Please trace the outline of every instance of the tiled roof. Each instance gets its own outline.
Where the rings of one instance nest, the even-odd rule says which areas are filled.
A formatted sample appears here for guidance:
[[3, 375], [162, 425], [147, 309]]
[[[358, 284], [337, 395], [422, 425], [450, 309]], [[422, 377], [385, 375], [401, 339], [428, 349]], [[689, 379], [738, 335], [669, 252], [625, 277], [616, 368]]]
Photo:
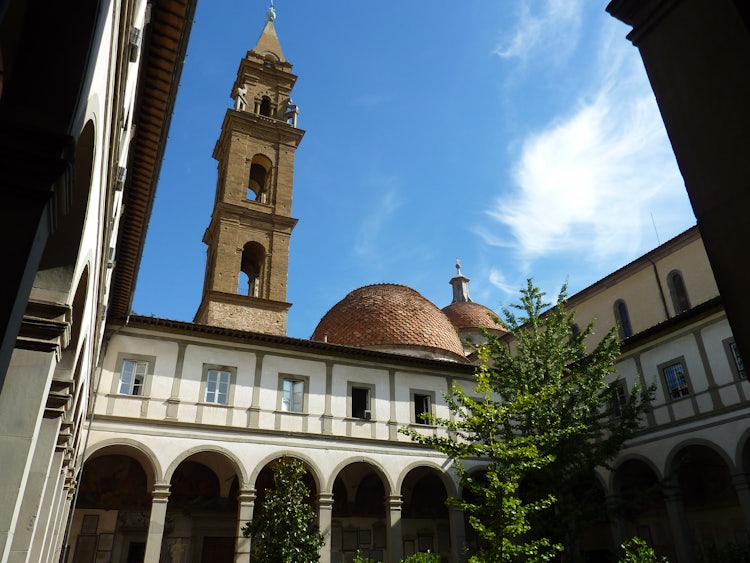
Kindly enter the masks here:
[[384, 346], [426, 348], [449, 352], [462, 358], [464, 354], [462, 345], [455, 330], [446, 316], [432, 303], [416, 291], [406, 286], [393, 284], [377, 284], [362, 287], [353, 291], [328, 311], [316, 328], [312, 336], [313, 340], [360, 347]]
[[504, 328], [493, 320], [495, 313], [487, 307], [478, 303], [465, 301], [451, 303], [442, 310], [456, 329], [475, 328], [482, 327], [505, 332]]

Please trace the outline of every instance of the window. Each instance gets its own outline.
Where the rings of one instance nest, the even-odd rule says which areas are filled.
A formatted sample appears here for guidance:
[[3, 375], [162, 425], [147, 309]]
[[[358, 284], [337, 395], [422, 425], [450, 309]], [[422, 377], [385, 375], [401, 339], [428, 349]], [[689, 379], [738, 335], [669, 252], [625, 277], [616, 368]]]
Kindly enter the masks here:
[[621, 418], [623, 409], [627, 402], [627, 398], [624, 380], [617, 380], [611, 384], [610, 411], [610, 418], [615, 419]]
[[351, 400], [351, 416], [354, 418], [366, 419], [367, 420], [371, 419], [370, 394], [370, 388], [362, 386], [352, 386], [350, 394]]
[[615, 301], [614, 310], [615, 318], [618, 325], [618, 329], [620, 334], [620, 338], [623, 339], [630, 337], [633, 333], [626, 303], [622, 300]]
[[205, 402], [223, 405], [228, 404], [228, 399], [231, 376], [232, 372], [214, 369], [208, 369], [206, 373], [206, 379]]
[[686, 371], [683, 363], [680, 359], [660, 366], [660, 369], [664, 376], [668, 396], [672, 399], [678, 399], [689, 394]]
[[682, 313], [690, 308], [690, 304], [685, 287], [683, 279], [679, 271], [674, 270], [666, 277], [675, 314]]
[[735, 377], [742, 379], [747, 379], [747, 373], [744, 367], [744, 363], [736, 343], [733, 339], [728, 339], [724, 341], [725, 349], [729, 359], [730, 367]]
[[144, 395], [144, 385], [149, 365], [147, 361], [140, 361], [125, 359], [122, 362], [119, 385], [119, 394], [139, 396]]
[[305, 384], [304, 380], [291, 379], [285, 378], [282, 384], [282, 391], [281, 410], [287, 412], [303, 412], [304, 402]]
[[432, 424], [429, 421], [424, 419], [422, 415], [432, 415], [432, 405], [434, 401], [434, 393], [423, 391], [412, 391], [413, 417], [413, 422], [419, 424]]
[[241, 272], [238, 290], [238, 294], [245, 294], [254, 297], [261, 297], [262, 290], [261, 281], [266, 252], [263, 246], [256, 242], [248, 242], [243, 248], [240, 268]]
[[271, 113], [271, 99], [267, 96], [263, 96], [260, 103], [258, 112], [261, 115], [270, 117]]

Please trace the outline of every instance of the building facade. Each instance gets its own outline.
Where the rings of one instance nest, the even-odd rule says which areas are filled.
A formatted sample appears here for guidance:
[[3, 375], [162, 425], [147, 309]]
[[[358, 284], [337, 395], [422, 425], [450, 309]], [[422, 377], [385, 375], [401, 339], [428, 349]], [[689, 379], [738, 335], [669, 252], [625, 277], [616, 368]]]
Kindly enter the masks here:
[[[272, 484], [270, 464], [284, 456], [302, 459], [308, 471], [307, 482], [325, 540], [321, 561], [350, 561], [358, 551], [390, 563], [421, 549], [437, 552], [444, 561], [464, 561], [474, 542], [461, 514], [443, 504], [447, 497], [462, 494], [449, 460], [412, 442], [398, 430], [403, 426], [436, 433], [443, 430], [422, 423], [420, 412], [450, 416], [442, 394], [455, 384], [472, 388], [471, 342], [481, 341], [480, 326], [504, 334], [484, 306], [470, 301], [467, 278], [459, 270], [452, 280], [453, 302], [441, 310], [409, 287], [384, 283], [356, 289], [331, 308], [308, 340], [287, 338], [285, 332], [288, 243], [296, 220], [291, 217], [293, 155], [302, 137], [290, 99], [294, 79], [270, 17], [255, 48], [242, 59], [232, 91], [235, 106], [227, 112], [213, 156], [218, 160], [217, 198], [206, 238], [207, 263], [203, 297], [194, 323], [133, 316], [111, 324], [112, 333], [96, 390], [84, 470], [71, 530], [78, 554], [103, 541], [114, 561], [246, 561], [251, 544], [240, 532]], [[747, 380], [697, 228], [692, 228], [573, 296], [567, 302], [581, 324], [594, 320], [601, 336], [616, 325], [624, 346], [611, 381], [625, 398], [634, 385], [655, 386], [655, 399], [637, 438], [631, 441], [609, 468], [599, 468], [591, 483], [600, 488], [603, 507], [626, 503], [628, 509], [580, 539], [584, 551], [595, 560], [608, 560], [623, 540], [639, 534], [673, 561], [690, 562], [714, 547], [746, 540], [750, 511], [746, 476]]]
[[[467, 278], [457, 268], [451, 304], [441, 309], [410, 288], [392, 283], [357, 288], [330, 309], [309, 340], [286, 337], [288, 245], [296, 222], [291, 213], [295, 153], [303, 137], [290, 96], [296, 78], [280, 47], [272, 12], [255, 47], [242, 57], [214, 154], [218, 164], [216, 200], [205, 238], [207, 256], [204, 289], [194, 323], [129, 315], [132, 292], [194, 5], [188, 1], [81, 3], [81, 11], [41, 12], [35, 2], [18, 0], [1, 12], [3, 79], [0, 101], [1, 137], [20, 163], [36, 163], [41, 179], [20, 174], [14, 166], [0, 167], [8, 222], [28, 244], [18, 253], [14, 291], [2, 304], [6, 322], [0, 397], [0, 447], [7, 474], [0, 486], [0, 561], [203, 562], [248, 561], [251, 545], [241, 532], [272, 485], [271, 465], [283, 456], [301, 459], [325, 543], [322, 562], [351, 561], [357, 551], [389, 563], [428, 548], [450, 562], [464, 561], [476, 543], [461, 513], [445, 505], [445, 498], [462, 494], [449, 459], [412, 442], [399, 428], [438, 434], [444, 430], [424, 423], [421, 413], [450, 416], [443, 395], [452, 385], [473, 386], [473, 345], [482, 341], [480, 326], [503, 336], [489, 309], [470, 300]], [[594, 320], [599, 336], [617, 326], [623, 350], [609, 382], [626, 396], [635, 385], [655, 387], [655, 399], [639, 433], [608, 468], [599, 468], [591, 483], [600, 490], [603, 510], [621, 504], [626, 509], [580, 539], [590, 559], [608, 561], [621, 541], [638, 534], [675, 562], [689, 563], [729, 543], [746, 544], [750, 520], [747, 378], [698, 229], [692, 228], [568, 299], [581, 325]], [[89, 42], [76, 53], [80, 72], [68, 81], [84, 88], [58, 109], [59, 134], [42, 135], [39, 123], [18, 120], [36, 85], [29, 65], [46, 55], [59, 22], [75, 24]], [[58, 148], [47, 153], [67, 155], [56, 166], [40, 166], [39, 138]], [[38, 45], [22, 57], [14, 45]]]
[[0, 562], [66, 560], [69, 517], [81, 468], [93, 382], [103, 353], [107, 318], [129, 308], [134, 279], [187, 41], [196, 2], [187, 0], [123, 1], [84, 0], [72, 3], [11, 0], [0, 5], [0, 206], [5, 274], [0, 306], [2, 341], [0, 351], [0, 448], [4, 477], [0, 486]]

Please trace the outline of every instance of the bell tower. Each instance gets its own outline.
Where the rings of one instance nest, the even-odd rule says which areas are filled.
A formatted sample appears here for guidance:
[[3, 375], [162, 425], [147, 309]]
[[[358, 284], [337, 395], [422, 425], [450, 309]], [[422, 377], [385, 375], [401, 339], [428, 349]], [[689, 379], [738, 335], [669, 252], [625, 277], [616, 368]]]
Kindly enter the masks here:
[[296, 125], [298, 111], [290, 96], [297, 77], [291, 72], [292, 66], [284, 57], [274, 26], [275, 13], [272, 7], [268, 12], [265, 26], [256, 45], [241, 61], [231, 95], [235, 106], [227, 110], [213, 155], [218, 162], [218, 178], [212, 218], [203, 238], [208, 247], [205, 279], [201, 304], [195, 316], [196, 323], [282, 335], [286, 334], [288, 310], [292, 304], [286, 302], [290, 236], [297, 220], [291, 217], [294, 160], [295, 152], [304, 134]]

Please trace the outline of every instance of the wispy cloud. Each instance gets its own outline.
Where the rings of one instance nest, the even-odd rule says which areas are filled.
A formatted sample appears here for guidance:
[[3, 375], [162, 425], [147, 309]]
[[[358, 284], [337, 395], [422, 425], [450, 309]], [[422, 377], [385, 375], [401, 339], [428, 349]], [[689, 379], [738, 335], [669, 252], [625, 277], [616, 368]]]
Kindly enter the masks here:
[[354, 241], [354, 250], [357, 255], [364, 256], [373, 256], [383, 250], [383, 230], [402, 203], [398, 196], [397, 184], [398, 180], [394, 178], [380, 178], [377, 183], [380, 187], [379, 199], [371, 205], [370, 212], [361, 222]]
[[500, 58], [525, 60], [539, 53], [554, 54], [554, 58], [562, 58], [575, 47], [581, 24], [582, 12], [582, 0], [526, 0], [518, 4], [517, 22], [508, 38], [504, 38], [494, 51]]
[[600, 63], [595, 83], [584, 92], [575, 110], [550, 122], [544, 129], [526, 135], [512, 175], [515, 190], [499, 199], [488, 215], [508, 228], [522, 259], [529, 260], [561, 252], [578, 252], [596, 259], [631, 255], [638, 250], [645, 227], [651, 229], [650, 213], [655, 211], [670, 229], [675, 221], [684, 221], [685, 206], [677, 204], [686, 200], [682, 183], [653, 95], [635, 51], [623, 41], [613, 41], [611, 32], [602, 36], [600, 43]]
[[491, 268], [489, 272], [488, 278], [490, 283], [495, 287], [499, 289], [507, 295], [515, 295], [518, 288], [510, 284], [506, 279], [505, 275], [499, 270], [495, 268]]

